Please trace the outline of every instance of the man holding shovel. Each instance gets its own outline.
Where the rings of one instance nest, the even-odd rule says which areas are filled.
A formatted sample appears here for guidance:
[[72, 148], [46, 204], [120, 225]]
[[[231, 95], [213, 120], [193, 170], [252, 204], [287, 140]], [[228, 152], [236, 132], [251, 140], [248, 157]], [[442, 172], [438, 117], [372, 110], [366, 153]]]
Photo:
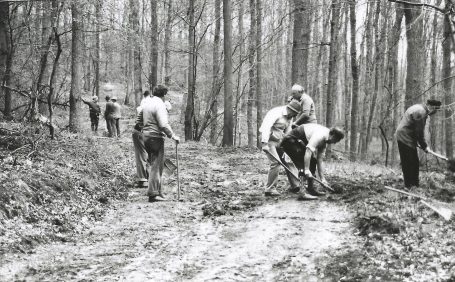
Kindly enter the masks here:
[[327, 144], [333, 144], [338, 142], [344, 138], [344, 134], [342, 130], [335, 127], [330, 129], [321, 125], [313, 123], [309, 123], [298, 126], [285, 135], [280, 145], [283, 150], [291, 159], [299, 170], [303, 170], [306, 178], [307, 178], [307, 190], [311, 197], [302, 190], [298, 200], [307, 200], [312, 199], [316, 196], [324, 195], [324, 193], [315, 189], [313, 176], [315, 173], [317, 167], [320, 180], [323, 184], [328, 185], [324, 175], [323, 159]]
[[149, 202], [161, 201], [165, 200], [162, 193], [161, 184], [161, 179], [163, 171], [164, 161], [164, 136], [166, 136], [178, 143], [180, 139], [173, 132], [168, 121], [168, 113], [164, 101], [164, 97], [167, 93], [168, 89], [161, 85], [157, 85], [153, 92], [153, 97], [146, 100], [141, 110], [138, 114], [135, 129], [142, 129], [144, 145], [148, 155], [149, 172], [148, 175], [148, 192]]
[[290, 123], [292, 118], [296, 116], [301, 110], [300, 104], [297, 100], [293, 100], [286, 106], [281, 106], [271, 109], [265, 116], [259, 130], [261, 134], [262, 149], [266, 154], [270, 162], [270, 166], [268, 174], [268, 178], [265, 193], [266, 196], [275, 196], [279, 195], [276, 189], [280, 167], [280, 161], [289, 167], [290, 171], [286, 171], [287, 176], [291, 185], [290, 192], [298, 192], [300, 188], [300, 184], [298, 180], [293, 177], [292, 173], [297, 174], [297, 171], [295, 167], [292, 163], [288, 164], [282, 150], [276, 147], [286, 133], [290, 131], [291, 129]]
[[427, 153], [433, 153], [425, 141], [425, 128], [427, 117], [433, 115], [441, 107], [441, 102], [436, 100], [430, 99], [424, 104], [417, 104], [408, 108], [401, 120], [396, 131], [396, 135], [400, 157], [405, 187], [410, 188], [414, 186], [419, 187], [419, 161], [417, 151], [417, 145]]

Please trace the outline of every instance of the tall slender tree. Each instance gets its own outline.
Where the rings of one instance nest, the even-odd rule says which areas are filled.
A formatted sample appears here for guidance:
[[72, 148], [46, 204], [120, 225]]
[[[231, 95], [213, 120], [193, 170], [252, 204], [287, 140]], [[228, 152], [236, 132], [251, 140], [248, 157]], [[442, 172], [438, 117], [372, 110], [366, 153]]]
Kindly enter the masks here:
[[168, 0], [167, 5], [167, 13], [165, 29], [164, 44], [163, 49], [164, 47], [164, 84], [167, 86], [171, 85], [170, 84], [171, 78], [170, 74], [171, 70], [170, 53], [170, 43], [172, 32], [173, 14], [172, 16], [173, 10], [173, 0]]
[[98, 97], [99, 97], [100, 91], [100, 57], [101, 49], [100, 51], [101, 31], [101, 11], [103, 3], [102, 0], [99, 0], [95, 1], [95, 26], [96, 30], [95, 35], [95, 40], [94, 61], [94, 66], [95, 78], [94, 85], [95, 91], [94, 95]]
[[292, 67], [291, 65], [292, 73], [292, 84], [296, 83], [301, 85], [305, 87], [307, 84], [307, 76], [309, 48], [310, 35], [311, 29], [310, 22], [310, 16], [309, 5], [310, 1], [304, 0], [293, 0], [294, 10], [294, 23], [293, 30], [292, 53]]
[[352, 85], [352, 91], [351, 114], [351, 118], [350, 125], [351, 123], [350, 144], [350, 161], [356, 161], [357, 146], [358, 124], [358, 114], [359, 92], [359, 78], [357, 58], [356, 35], [356, 15], [355, 11], [356, 1], [354, 0], [350, 0], [349, 4], [350, 12], [350, 35], [351, 43], [350, 47], [351, 59]]
[[150, 9], [151, 13], [151, 21], [150, 25], [151, 27], [151, 31], [150, 64], [150, 68], [149, 83], [151, 90], [157, 85], [158, 67], [158, 21], [157, 4], [157, 0], [151, 0], [151, 5]]
[[81, 129], [81, 80], [82, 76], [81, 61], [81, 49], [82, 31], [81, 26], [82, 8], [81, 4], [77, 0], [71, 4], [72, 24], [72, 44], [71, 67], [71, 84], [69, 102], [70, 107], [69, 128], [71, 132], [79, 132]]
[[220, 44], [221, 18], [221, 0], [215, 0], [215, 21], [214, 42], [213, 53], [212, 78], [212, 88], [211, 90], [213, 99], [211, 106], [210, 112], [212, 116], [212, 119], [210, 135], [210, 140], [211, 144], [215, 145], [217, 140], [218, 130], [218, 121], [217, 117], [218, 113], [218, 100], [220, 89], [219, 81], [220, 63], [220, 50], [219, 52]]
[[188, 87], [185, 114], [184, 128], [185, 134], [185, 140], [193, 140], [193, 129], [194, 107], [195, 83], [195, 69], [195, 58], [196, 54], [195, 45], [195, 28], [196, 30], [194, 19], [195, 10], [194, 5], [194, 0], [189, 0], [188, 17], [188, 76]]
[[223, 139], [222, 146], [233, 146], [233, 128], [234, 127], [233, 120], [233, 100], [232, 71], [232, 37], [231, 30], [232, 26], [231, 13], [231, 9], [230, 0], [223, 0], [223, 16], [224, 38], [224, 106], [224, 120], [223, 135]]
[[[10, 40], [10, 34], [8, 26], [9, 20], [9, 2], [0, 2], [0, 72], [1, 86], [5, 85], [7, 78], [10, 74], [8, 71], [8, 60], [11, 55]], [[0, 94], [4, 94], [4, 115], [8, 117], [11, 115], [11, 95], [10, 91], [5, 89], [2, 87], [0, 89]]]
[[257, 133], [256, 137], [257, 141], [257, 147], [260, 148], [261, 146], [261, 141], [259, 129], [261, 125], [262, 121], [262, 106], [263, 102], [262, 93], [262, 0], [256, 0], [256, 29], [257, 27], [256, 36], [256, 103], [257, 117], [256, 121], [257, 127]]
[[130, 18], [131, 24], [130, 24], [133, 34], [132, 46], [133, 50], [133, 65], [132, 69], [133, 73], [133, 79], [135, 103], [136, 106], [139, 106], [142, 98], [142, 68], [141, 51], [140, 36], [139, 13], [139, 4], [138, 0], [130, 0]]
[[249, 4], [250, 16], [249, 44], [248, 50], [249, 68], [249, 88], [247, 106], [247, 121], [248, 143], [248, 147], [253, 147], [255, 142], [254, 141], [254, 131], [253, 124], [254, 126], [253, 115], [253, 108], [255, 96], [255, 86], [256, 82], [255, 77], [255, 57], [256, 43], [255, 39], [256, 29], [256, 5], [255, 0], [250, 0]]
[[[452, 94], [452, 80], [448, 79], [451, 75], [451, 56], [452, 40], [450, 40], [451, 35], [452, 37], [451, 21], [450, 17], [447, 13], [444, 17], [444, 25], [443, 29], [444, 35], [444, 39], [442, 47], [443, 54], [442, 79], [445, 79], [443, 83], [444, 95], [444, 103], [447, 105], [451, 105], [453, 101]], [[453, 113], [450, 108], [446, 108], [444, 113], [445, 115], [445, 135], [446, 141], [445, 145], [446, 154], [448, 158], [453, 158], [453, 138], [452, 140], [453, 131], [452, 126], [453, 128], [452, 117]], [[448, 3], [452, 1], [446, 1], [446, 8], [449, 8], [450, 3]]]

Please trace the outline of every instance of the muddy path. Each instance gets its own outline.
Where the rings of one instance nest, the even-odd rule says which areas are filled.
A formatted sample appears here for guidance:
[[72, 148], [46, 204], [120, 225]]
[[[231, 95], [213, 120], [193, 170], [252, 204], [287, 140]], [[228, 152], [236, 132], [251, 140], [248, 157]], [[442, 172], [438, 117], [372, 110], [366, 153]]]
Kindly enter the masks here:
[[129, 201], [117, 204], [116, 208], [109, 212], [102, 221], [82, 235], [69, 242], [40, 246], [31, 254], [11, 254], [1, 258], [0, 269], [0, 281], [24, 280], [29, 281], [67, 281], [71, 280], [98, 281], [179, 281], [183, 280], [204, 281], [238, 281], [298, 279], [304, 281], [320, 279], [314, 260], [323, 255], [328, 248], [338, 247], [352, 240], [350, 226], [350, 214], [341, 207], [331, 202], [320, 201], [314, 202], [299, 202], [292, 198], [271, 201], [250, 211], [229, 216], [223, 216], [212, 218], [203, 217], [200, 203], [171, 201], [151, 204], [147, 202], [143, 190], [133, 190]]

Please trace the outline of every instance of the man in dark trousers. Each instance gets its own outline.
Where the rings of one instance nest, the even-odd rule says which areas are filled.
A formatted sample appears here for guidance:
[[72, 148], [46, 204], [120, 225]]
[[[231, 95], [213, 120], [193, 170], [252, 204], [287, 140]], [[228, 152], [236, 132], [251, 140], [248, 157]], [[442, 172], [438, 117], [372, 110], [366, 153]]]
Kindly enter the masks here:
[[414, 186], [419, 187], [419, 161], [417, 151], [417, 145], [427, 153], [431, 151], [425, 140], [425, 127], [427, 118], [435, 113], [441, 106], [441, 102], [436, 100], [430, 99], [424, 104], [417, 104], [408, 108], [401, 120], [396, 131], [396, 135], [400, 157], [405, 187], [410, 188]]
[[96, 133], [98, 128], [99, 120], [99, 116], [101, 111], [100, 107], [98, 103], [98, 98], [97, 96], [93, 96], [92, 99], [92, 101], [86, 101], [86, 100], [82, 98], [82, 101], [89, 106], [89, 114], [91, 122], [91, 129]]
[[138, 114], [135, 128], [142, 131], [143, 135], [143, 140], [148, 156], [149, 171], [148, 172], [148, 192], [149, 202], [164, 201], [161, 184], [161, 179], [164, 166], [164, 135], [178, 143], [180, 139], [173, 132], [168, 121], [168, 113], [164, 101], [164, 96], [167, 94], [168, 90], [165, 86], [158, 85], [154, 88], [153, 97], [147, 98], [141, 110]]
[[106, 126], [108, 131], [108, 135], [109, 137], [113, 137], [113, 121], [112, 114], [114, 110], [114, 105], [112, 101], [111, 100], [110, 96], [107, 95], [105, 98], [106, 100], [106, 104], [104, 113], [104, 117], [106, 121]]
[[324, 126], [314, 123], [309, 123], [298, 126], [284, 136], [280, 145], [284, 152], [289, 156], [301, 173], [303, 171], [307, 179], [307, 191], [313, 197], [310, 197], [302, 190], [298, 200], [311, 200], [318, 196], [324, 195], [324, 193], [315, 189], [313, 176], [315, 173], [317, 167], [320, 180], [327, 184], [323, 163], [323, 158], [327, 144], [333, 144], [338, 142], [344, 138], [344, 134], [343, 131], [335, 127], [330, 129]]

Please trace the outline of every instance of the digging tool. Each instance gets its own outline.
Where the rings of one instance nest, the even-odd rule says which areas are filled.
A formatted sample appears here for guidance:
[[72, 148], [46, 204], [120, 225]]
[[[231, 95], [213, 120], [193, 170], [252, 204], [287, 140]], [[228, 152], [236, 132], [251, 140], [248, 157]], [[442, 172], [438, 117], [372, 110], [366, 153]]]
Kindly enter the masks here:
[[[449, 209], [441, 206], [436, 206], [436, 201], [434, 200], [429, 199], [420, 195], [419, 195], [401, 190], [387, 186], [384, 186], [384, 188], [392, 191], [407, 195], [412, 197], [419, 198], [421, 203], [423, 204], [434, 211], [446, 220], [450, 220], [453, 212]], [[429, 201], [433, 202], [431, 205]]]
[[437, 157], [438, 158], [442, 159], [443, 160], [447, 161], [450, 160], [446, 157], [442, 155], [432, 151], [429, 151], [429, 153]]
[[[290, 173], [294, 178], [300, 181], [300, 180], [299, 176], [295, 175], [283, 162], [269, 151], [267, 150], [265, 150], [266, 154], [270, 155], [271, 156], [283, 167], [284, 167], [286, 171]], [[332, 192], [335, 192], [331, 187], [315, 177], [312, 178], [316, 181], [316, 182], [320, 184], [326, 189]]]
[[178, 192], [177, 196], [177, 200], [180, 201], [180, 189], [179, 172], [179, 167], [178, 150], [178, 143], [176, 140], [175, 145], [176, 158], [177, 174], [177, 190], [178, 188], [177, 192]]
[[163, 173], [168, 177], [172, 175], [173, 175], [174, 171], [176, 171], [177, 167], [171, 160], [166, 158], [164, 162]]

